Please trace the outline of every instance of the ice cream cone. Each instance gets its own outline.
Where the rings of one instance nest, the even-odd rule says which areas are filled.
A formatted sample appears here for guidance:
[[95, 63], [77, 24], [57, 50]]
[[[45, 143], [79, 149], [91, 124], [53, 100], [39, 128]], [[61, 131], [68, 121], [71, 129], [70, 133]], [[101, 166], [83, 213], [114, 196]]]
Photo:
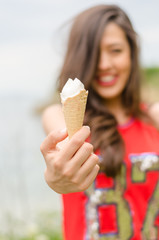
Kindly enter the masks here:
[[83, 89], [78, 94], [73, 97], [68, 97], [63, 103], [63, 111], [66, 125], [69, 137], [70, 138], [82, 127], [83, 123], [84, 116], [86, 104], [88, 93], [89, 92], [84, 89]]

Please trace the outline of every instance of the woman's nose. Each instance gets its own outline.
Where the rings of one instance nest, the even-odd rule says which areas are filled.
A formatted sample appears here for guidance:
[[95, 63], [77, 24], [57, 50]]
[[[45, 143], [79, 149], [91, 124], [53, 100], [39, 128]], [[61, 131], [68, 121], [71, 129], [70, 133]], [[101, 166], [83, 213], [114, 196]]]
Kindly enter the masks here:
[[99, 59], [98, 66], [98, 70], [107, 70], [111, 68], [112, 66], [112, 61], [110, 56], [108, 55], [110, 54], [105, 53], [101, 53]]

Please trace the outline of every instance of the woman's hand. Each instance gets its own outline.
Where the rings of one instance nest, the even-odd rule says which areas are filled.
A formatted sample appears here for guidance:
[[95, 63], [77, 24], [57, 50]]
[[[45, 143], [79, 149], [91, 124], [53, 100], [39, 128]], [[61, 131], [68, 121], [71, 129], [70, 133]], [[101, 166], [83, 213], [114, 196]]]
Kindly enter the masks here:
[[85, 141], [90, 134], [90, 130], [88, 126], [83, 126], [71, 139], [67, 141], [58, 148], [58, 143], [66, 139], [67, 135], [66, 131], [53, 131], [49, 134], [41, 145], [41, 151], [44, 157], [46, 162], [45, 179], [47, 183], [55, 192], [60, 193], [67, 193], [83, 191], [87, 189], [91, 184], [94, 180], [97, 175], [99, 168], [98, 161], [99, 163], [98, 157], [93, 152], [93, 146], [89, 143]]

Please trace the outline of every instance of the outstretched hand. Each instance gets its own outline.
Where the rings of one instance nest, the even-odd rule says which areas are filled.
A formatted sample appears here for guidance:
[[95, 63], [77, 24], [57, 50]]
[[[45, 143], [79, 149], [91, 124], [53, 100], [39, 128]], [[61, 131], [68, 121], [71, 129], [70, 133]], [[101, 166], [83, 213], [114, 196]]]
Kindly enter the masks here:
[[88, 126], [83, 126], [71, 139], [67, 141], [58, 148], [58, 144], [67, 138], [67, 134], [66, 130], [62, 131], [52, 131], [46, 138], [41, 145], [41, 148], [40, 148], [46, 162], [45, 179], [47, 183], [55, 192], [64, 194], [67, 193], [83, 191], [87, 189], [91, 184], [94, 180], [98, 173], [99, 169], [99, 164], [98, 166], [99, 161], [98, 157], [93, 152], [93, 146], [89, 143], [84, 141], [90, 136], [90, 130]]

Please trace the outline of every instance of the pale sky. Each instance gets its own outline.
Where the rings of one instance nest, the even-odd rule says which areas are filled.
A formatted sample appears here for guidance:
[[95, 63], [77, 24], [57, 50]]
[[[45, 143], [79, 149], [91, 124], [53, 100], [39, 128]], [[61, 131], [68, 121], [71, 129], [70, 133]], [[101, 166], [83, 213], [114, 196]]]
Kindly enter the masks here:
[[159, 0], [118, 0], [114, 1], [84, 0], [6, 0], [0, 0], [0, 69], [0, 95], [2, 92], [7, 94], [14, 93], [38, 94], [40, 96], [45, 98], [53, 89], [64, 50], [65, 39], [62, 33], [59, 29], [61, 25], [62, 25], [78, 13], [88, 7], [99, 4], [108, 3], [117, 4], [127, 12], [136, 30], [140, 37], [141, 53], [141, 59], [142, 65], [146, 66], [159, 65], [159, 55], [158, 51], [159, 45], [159, 18], [158, 14], [159, 4]]

